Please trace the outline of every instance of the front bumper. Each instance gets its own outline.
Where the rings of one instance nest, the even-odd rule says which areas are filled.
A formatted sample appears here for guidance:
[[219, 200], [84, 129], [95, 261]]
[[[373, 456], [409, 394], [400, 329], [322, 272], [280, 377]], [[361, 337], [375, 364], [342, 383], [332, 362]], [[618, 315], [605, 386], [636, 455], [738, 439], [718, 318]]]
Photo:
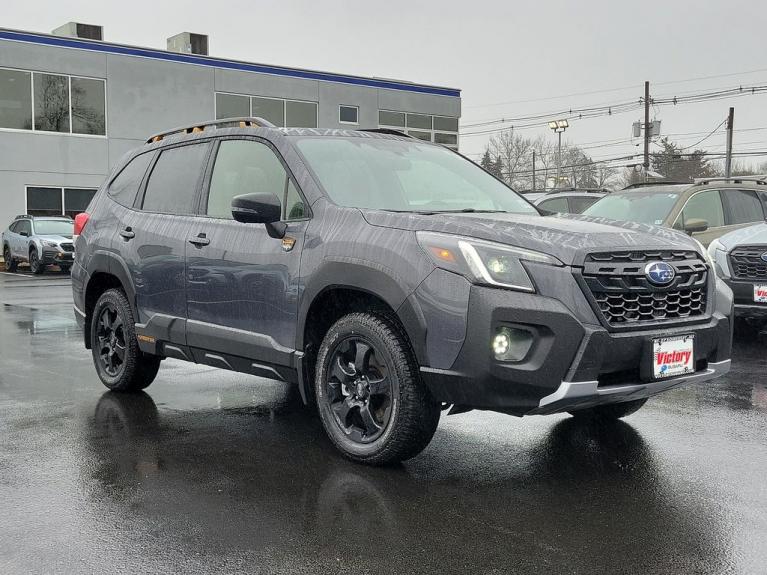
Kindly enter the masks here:
[[[471, 286], [466, 325], [466, 335], [459, 354], [449, 369], [421, 368], [422, 377], [436, 399], [462, 408], [485, 409], [517, 415], [554, 413], [591, 405], [624, 401], [646, 397], [684, 383], [701, 383], [726, 372], [729, 367], [732, 338], [732, 304], [727, 287], [720, 291], [712, 285], [711, 290], [716, 292], [717, 307], [697, 323], [654, 325], [635, 331], [610, 332], [595, 319], [591, 322], [583, 321], [584, 307], [574, 302], [567, 306], [553, 297], [478, 286]], [[642, 376], [642, 365], [648, 365], [652, 358], [651, 345], [653, 338], [694, 333], [695, 373], [657, 381], [645, 381]], [[527, 329], [535, 334], [535, 342], [525, 358], [518, 362], [499, 362], [494, 357], [489, 343], [499, 325]]]
[[74, 257], [74, 252], [61, 251], [53, 248], [43, 248], [42, 257], [42, 262], [46, 265], [61, 265], [68, 266], [72, 265]]
[[767, 303], [756, 303], [754, 300], [754, 285], [767, 285], [767, 280], [761, 281], [756, 281], [725, 279], [724, 282], [729, 286], [733, 293], [734, 305], [734, 313], [735, 317], [750, 319], [767, 320]]

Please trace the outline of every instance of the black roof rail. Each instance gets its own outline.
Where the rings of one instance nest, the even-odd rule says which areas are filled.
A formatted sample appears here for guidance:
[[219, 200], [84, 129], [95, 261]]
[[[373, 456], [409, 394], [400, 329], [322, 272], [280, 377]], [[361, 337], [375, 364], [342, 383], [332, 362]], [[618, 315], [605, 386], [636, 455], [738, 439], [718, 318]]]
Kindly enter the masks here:
[[400, 136], [410, 138], [414, 137], [403, 132], [396, 130], [388, 128], [372, 128], [368, 129], [361, 129], [357, 131], [385, 134]]
[[767, 185], [767, 178], [764, 176], [731, 176], [730, 178], [717, 176], [718, 177], [702, 178], [696, 178], [694, 181], [694, 185], [704, 185], [715, 182], [724, 183], [731, 183], [740, 184], [745, 182], [752, 183], [759, 185]]
[[202, 132], [207, 128], [211, 127], [215, 129], [237, 127], [267, 127], [272, 128], [276, 126], [270, 122], [260, 117], [235, 117], [233, 118], [225, 118], [176, 128], [153, 135], [146, 142], [147, 144], [156, 142], [161, 140], [168, 136], [179, 134], [186, 134]]
[[652, 182], [642, 182], [631, 184], [621, 189], [626, 190], [647, 187], [665, 185], [694, 185], [693, 182], [666, 181], [665, 181], [656, 181]]
[[606, 188], [587, 188], [569, 187], [567, 188], [562, 188], [545, 191], [546, 195], [561, 193], [577, 192], [588, 193], [608, 193], [611, 191]]
[[14, 218], [15, 220], [24, 219], [33, 219], [33, 216], [28, 214], [22, 214], [18, 215]]

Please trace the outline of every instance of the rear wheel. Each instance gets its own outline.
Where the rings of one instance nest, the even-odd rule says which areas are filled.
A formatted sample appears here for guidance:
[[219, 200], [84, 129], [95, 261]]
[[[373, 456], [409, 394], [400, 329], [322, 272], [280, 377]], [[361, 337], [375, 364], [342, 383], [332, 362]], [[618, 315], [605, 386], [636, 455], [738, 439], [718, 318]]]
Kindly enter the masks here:
[[3, 251], [3, 255], [4, 261], [5, 271], [13, 273], [17, 270], [17, 263], [15, 259], [11, 255], [10, 249], [7, 245]]
[[37, 249], [33, 248], [34, 249], [30, 250], [29, 261], [30, 268], [33, 274], [38, 275], [42, 274], [45, 270], [45, 266], [40, 259]]
[[139, 348], [135, 332], [134, 319], [130, 305], [124, 293], [118, 289], [111, 289], [104, 292], [97, 301], [91, 319], [91, 346], [94, 363], [99, 377], [106, 387], [114, 391], [137, 391], [148, 387], [156, 377], [161, 361], [160, 357], [143, 353]]
[[406, 338], [397, 324], [386, 316], [364, 313], [352, 313], [338, 320], [326, 334], [318, 353], [315, 388], [319, 413], [325, 430], [332, 442], [347, 458], [360, 462], [378, 465], [398, 462], [415, 456], [428, 445], [436, 429], [440, 414], [440, 405], [433, 398], [420, 378], [417, 362]]
[[596, 420], [614, 420], [622, 418], [632, 414], [639, 410], [647, 401], [647, 398], [630, 401], [597, 406], [568, 412], [575, 417]]

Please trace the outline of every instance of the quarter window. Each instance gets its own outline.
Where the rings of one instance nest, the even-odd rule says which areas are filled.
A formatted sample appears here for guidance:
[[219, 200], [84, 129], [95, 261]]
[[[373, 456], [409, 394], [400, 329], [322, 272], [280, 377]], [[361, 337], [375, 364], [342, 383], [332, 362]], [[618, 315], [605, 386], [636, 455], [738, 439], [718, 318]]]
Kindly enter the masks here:
[[142, 206], [142, 210], [160, 213], [177, 214], [191, 214], [195, 212], [198, 185], [202, 166], [209, 147], [207, 144], [194, 144], [168, 149], [162, 151], [152, 171], [147, 184]]
[[728, 210], [727, 225], [760, 222], [764, 220], [764, 213], [762, 205], [755, 191], [749, 190], [728, 189], [722, 191], [723, 198]]
[[720, 194], [718, 190], [709, 190], [697, 193], [688, 200], [674, 227], [678, 229], [684, 229], [687, 221], [694, 219], [702, 219], [707, 221], [709, 228], [724, 226], [724, 214]]
[[152, 153], [145, 153], [136, 157], [126, 166], [122, 170], [112, 181], [109, 186], [108, 194], [117, 202], [122, 205], [128, 207], [133, 206], [139, 186], [145, 175], [153, 155]]
[[223, 140], [219, 147], [211, 180], [206, 212], [208, 216], [231, 219], [231, 202], [235, 196], [251, 193], [273, 193], [280, 199], [284, 208], [287, 179], [287, 172], [274, 152], [265, 144], [249, 140]]
[[286, 194], [285, 209], [285, 220], [291, 220], [302, 219], [308, 216], [304, 201], [294, 184], [292, 180], [289, 180]]

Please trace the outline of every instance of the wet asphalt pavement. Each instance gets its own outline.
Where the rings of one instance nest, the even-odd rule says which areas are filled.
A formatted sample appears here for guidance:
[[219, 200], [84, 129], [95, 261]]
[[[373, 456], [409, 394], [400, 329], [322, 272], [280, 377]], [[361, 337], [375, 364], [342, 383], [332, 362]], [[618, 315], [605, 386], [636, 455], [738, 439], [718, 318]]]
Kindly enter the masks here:
[[337, 455], [323, 434], [319, 420], [280, 383], [167, 359], [153, 385], [139, 396], [107, 393], [96, 375], [73, 318], [68, 277], [56, 273], [40, 277], [0, 274], [0, 507], [0, 573], [610, 573], [767, 573], [767, 344], [748, 332], [737, 337], [733, 371], [725, 379], [660, 395], [627, 421], [599, 428], [562, 416], [520, 418], [477, 412], [443, 418], [433, 442], [422, 455], [396, 468], [372, 469], [349, 463]]

